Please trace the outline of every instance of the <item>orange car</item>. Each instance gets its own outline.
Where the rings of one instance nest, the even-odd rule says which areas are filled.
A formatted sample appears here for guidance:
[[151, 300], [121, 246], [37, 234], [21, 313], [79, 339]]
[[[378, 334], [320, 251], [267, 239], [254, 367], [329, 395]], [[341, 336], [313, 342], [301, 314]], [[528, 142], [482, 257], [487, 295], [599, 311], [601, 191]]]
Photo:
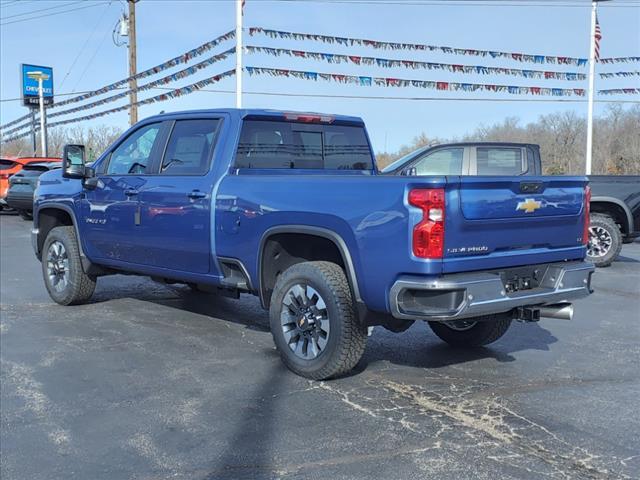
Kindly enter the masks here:
[[15, 158], [8, 157], [4, 158], [0, 158], [0, 210], [4, 210], [9, 209], [5, 200], [9, 186], [9, 177], [20, 171], [26, 164], [37, 162], [61, 162], [61, 158], [49, 157], [25, 157]]

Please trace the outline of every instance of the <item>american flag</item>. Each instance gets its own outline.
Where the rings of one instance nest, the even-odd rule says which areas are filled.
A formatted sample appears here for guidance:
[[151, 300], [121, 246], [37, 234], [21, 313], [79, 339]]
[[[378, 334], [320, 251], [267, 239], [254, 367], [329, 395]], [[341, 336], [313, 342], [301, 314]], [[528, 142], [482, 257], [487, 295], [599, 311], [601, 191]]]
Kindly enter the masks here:
[[602, 39], [602, 35], [599, 23], [597, 16], [596, 15], [596, 20], [594, 36], [595, 40], [595, 61], [598, 62], [600, 58], [600, 40]]

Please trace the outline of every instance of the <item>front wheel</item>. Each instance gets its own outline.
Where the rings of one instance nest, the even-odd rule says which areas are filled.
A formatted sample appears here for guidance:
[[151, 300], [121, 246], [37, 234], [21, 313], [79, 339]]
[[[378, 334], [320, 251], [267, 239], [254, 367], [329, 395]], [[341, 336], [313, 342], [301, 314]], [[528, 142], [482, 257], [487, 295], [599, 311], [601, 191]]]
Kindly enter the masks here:
[[590, 215], [589, 240], [587, 248], [587, 258], [597, 267], [605, 267], [610, 266], [620, 253], [622, 246], [622, 235], [620, 230], [612, 218], [608, 215], [595, 213]]
[[295, 264], [280, 275], [275, 285], [270, 304], [270, 324], [272, 336], [283, 361], [289, 369], [301, 376], [316, 380], [322, 380], [343, 374], [351, 370], [359, 361], [364, 351], [367, 337], [367, 330], [358, 320], [348, 282], [344, 272], [337, 264], [322, 261]]
[[483, 346], [496, 341], [506, 333], [512, 321], [510, 317], [503, 315], [486, 315], [488, 316], [475, 317], [466, 319], [440, 322], [434, 321], [428, 322], [431, 329], [442, 340], [451, 345], [461, 347], [474, 347]]
[[80, 255], [80, 250], [74, 227], [70, 226], [60, 226], [52, 229], [48, 234], [43, 245], [42, 258], [42, 268], [45, 285], [51, 298], [60, 305], [80, 304], [86, 302], [92, 295], [95, 289], [96, 277], [88, 275], [83, 271]]

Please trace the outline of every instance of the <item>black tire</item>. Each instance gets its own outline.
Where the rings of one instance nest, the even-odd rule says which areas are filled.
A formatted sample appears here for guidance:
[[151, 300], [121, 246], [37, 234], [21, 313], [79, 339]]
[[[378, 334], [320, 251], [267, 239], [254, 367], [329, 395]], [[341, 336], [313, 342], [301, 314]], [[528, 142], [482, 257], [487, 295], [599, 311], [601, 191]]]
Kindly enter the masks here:
[[590, 214], [590, 223], [589, 244], [587, 250], [587, 258], [597, 267], [609, 267], [618, 256], [622, 247], [622, 234], [616, 223], [609, 215], [597, 213]]
[[[73, 226], [60, 226], [52, 229], [48, 234], [43, 245], [42, 256], [42, 268], [44, 283], [51, 298], [60, 305], [82, 304], [91, 298], [96, 286], [96, 277], [88, 275], [83, 271], [80, 255], [80, 250]], [[49, 254], [51, 247], [56, 242], [61, 243], [66, 253], [67, 265], [65, 269], [66, 279], [63, 286], [58, 287], [49, 274]]]
[[[274, 342], [286, 366], [298, 375], [315, 380], [321, 380], [335, 377], [348, 372], [358, 363], [365, 349], [367, 330], [358, 320], [348, 281], [342, 268], [332, 262], [317, 261], [301, 263], [292, 266], [278, 277], [271, 299], [270, 308], [270, 325]], [[285, 296], [297, 285], [312, 288], [318, 293], [326, 306], [323, 310], [326, 314], [330, 329], [327, 335], [326, 343], [315, 358], [307, 359], [299, 357], [289, 345], [285, 336], [281, 319], [288, 307], [284, 304]], [[297, 319], [291, 323], [298, 323]]]
[[496, 341], [506, 333], [510, 326], [512, 320], [510, 317], [504, 315], [489, 315], [465, 319], [457, 322], [461, 329], [463, 325], [468, 324], [466, 329], [457, 330], [443, 322], [432, 321], [428, 322], [431, 329], [440, 339], [453, 346], [460, 347], [477, 347], [487, 345]]
[[20, 216], [23, 220], [30, 221], [33, 219], [32, 213], [24, 210], [19, 210], [18, 212]]

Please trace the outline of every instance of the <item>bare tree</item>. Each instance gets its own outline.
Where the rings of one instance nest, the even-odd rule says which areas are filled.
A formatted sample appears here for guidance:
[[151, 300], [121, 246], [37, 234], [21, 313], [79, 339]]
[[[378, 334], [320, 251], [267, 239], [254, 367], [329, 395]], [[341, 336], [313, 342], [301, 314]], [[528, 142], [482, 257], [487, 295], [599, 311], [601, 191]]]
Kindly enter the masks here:
[[[87, 155], [87, 160], [90, 161], [94, 160], [110, 145], [122, 134], [122, 130], [115, 127], [103, 125], [86, 128], [79, 126], [68, 128], [59, 127], [50, 129], [47, 133], [48, 149], [49, 156], [61, 156], [64, 145], [68, 143], [85, 144]], [[33, 154], [30, 139], [26, 137], [0, 145], [0, 154], [3, 156], [29, 156]], [[41, 156], [39, 134], [38, 136], [36, 155]]]

